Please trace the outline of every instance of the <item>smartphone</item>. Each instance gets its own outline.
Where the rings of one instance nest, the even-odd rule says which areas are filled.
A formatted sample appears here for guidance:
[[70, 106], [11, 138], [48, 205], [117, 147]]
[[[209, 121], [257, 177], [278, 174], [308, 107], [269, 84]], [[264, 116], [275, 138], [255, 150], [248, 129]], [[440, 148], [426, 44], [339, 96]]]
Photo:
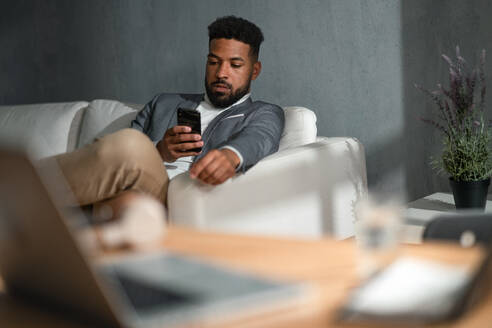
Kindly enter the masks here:
[[[190, 132], [193, 134], [201, 134], [201, 118], [200, 114], [197, 110], [184, 108], [178, 108], [177, 117], [178, 125], [191, 127], [192, 131]], [[202, 150], [202, 146], [198, 148], [191, 149], [187, 151], [199, 152]]]

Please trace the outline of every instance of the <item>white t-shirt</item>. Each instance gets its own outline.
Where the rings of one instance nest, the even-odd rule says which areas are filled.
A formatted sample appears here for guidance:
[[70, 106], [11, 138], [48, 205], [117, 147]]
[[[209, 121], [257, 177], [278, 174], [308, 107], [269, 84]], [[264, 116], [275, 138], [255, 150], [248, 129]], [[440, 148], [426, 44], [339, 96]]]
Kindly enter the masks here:
[[[204, 99], [195, 110], [200, 111], [201, 119], [201, 127], [202, 135], [212, 120], [218, 115], [223, 112], [228, 110], [232, 107], [242, 103], [250, 97], [250, 93], [248, 93], [235, 103], [227, 108], [217, 108], [212, 105], [206, 93]], [[169, 179], [171, 179], [180, 174], [189, 170], [194, 159], [194, 156], [188, 156], [179, 158], [174, 162], [170, 163], [164, 162], [167, 172]], [[243, 159], [241, 154], [234, 148], [230, 146], [226, 146], [222, 148], [226, 148], [235, 152], [238, 156], [240, 160], [240, 165], [239, 163], [238, 168], [242, 165]]]

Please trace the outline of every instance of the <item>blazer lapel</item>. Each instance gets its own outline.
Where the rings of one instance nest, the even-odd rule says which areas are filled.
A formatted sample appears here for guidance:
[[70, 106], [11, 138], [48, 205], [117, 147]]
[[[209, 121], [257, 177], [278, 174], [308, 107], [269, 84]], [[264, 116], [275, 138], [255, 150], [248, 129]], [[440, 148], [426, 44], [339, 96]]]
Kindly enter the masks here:
[[[209, 124], [207, 128], [202, 135], [202, 139], [204, 142], [203, 151], [209, 142], [210, 138], [218, 123], [225, 118], [229, 116], [236, 115], [245, 108], [249, 107], [252, 103], [251, 96], [245, 101], [226, 110], [215, 117]], [[194, 162], [204, 156], [204, 151], [200, 155], [196, 156]], [[208, 151], [209, 149], [205, 150]]]
[[204, 94], [193, 94], [191, 95], [187, 95], [183, 96], [183, 102], [180, 103], [178, 107], [180, 107], [192, 109], [196, 109], [204, 98]]
[[216, 116], [210, 123], [207, 128], [204, 132], [202, 138], [203, 139], [208, 141], [208, 139], [212, 133], [216, 126], [218, 122], [219, 122], [225, 117], [230, 115], [234, 115], [236, 111], [238, 111], [243, 108], [250, 106], [252, 102], [251, 97], [250, 97], [243, 102], [237, 105], [232, 107]]

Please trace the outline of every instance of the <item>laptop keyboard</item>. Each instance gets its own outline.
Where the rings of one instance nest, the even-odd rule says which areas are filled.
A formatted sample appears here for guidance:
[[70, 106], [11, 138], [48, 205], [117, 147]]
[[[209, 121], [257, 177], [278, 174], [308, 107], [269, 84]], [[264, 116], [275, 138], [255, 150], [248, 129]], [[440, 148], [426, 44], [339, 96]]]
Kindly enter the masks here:
[[164, 287], [146, 283], [123, 274], [119, 273], [114, 273], [112, 276], [118, 281], [131, 303], [137, 312], [143, 312], [159, 308], [164, 308], [168, 310], [185, 305], [194, 304], [197, 298], [191, 295], [180, 293]]

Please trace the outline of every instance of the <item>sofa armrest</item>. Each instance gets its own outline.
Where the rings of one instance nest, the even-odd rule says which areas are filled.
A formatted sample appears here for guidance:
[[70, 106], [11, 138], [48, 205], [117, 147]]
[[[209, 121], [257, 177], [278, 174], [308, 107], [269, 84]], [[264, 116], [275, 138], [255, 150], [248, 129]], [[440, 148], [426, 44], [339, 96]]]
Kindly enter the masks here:
[[354, 234], [353, 220], [354, 222], [353, 206], [357, 200], [367, 194], [366, 172], [363, 146], [355, 138], [322, 138], [313, 143], [277, 152], [265, 158], [244, 174], [240, 174], [221, 185], [213, 187], [191, 179], [187, 173], [175, 177], [170, 183], [168, 195], [169, 217], [173, 224], [193, 226], [202, 229], [244, 233], [302, 237], [318, 237], [325, 234], [331, 234], [339, 238], [345, 238]]

